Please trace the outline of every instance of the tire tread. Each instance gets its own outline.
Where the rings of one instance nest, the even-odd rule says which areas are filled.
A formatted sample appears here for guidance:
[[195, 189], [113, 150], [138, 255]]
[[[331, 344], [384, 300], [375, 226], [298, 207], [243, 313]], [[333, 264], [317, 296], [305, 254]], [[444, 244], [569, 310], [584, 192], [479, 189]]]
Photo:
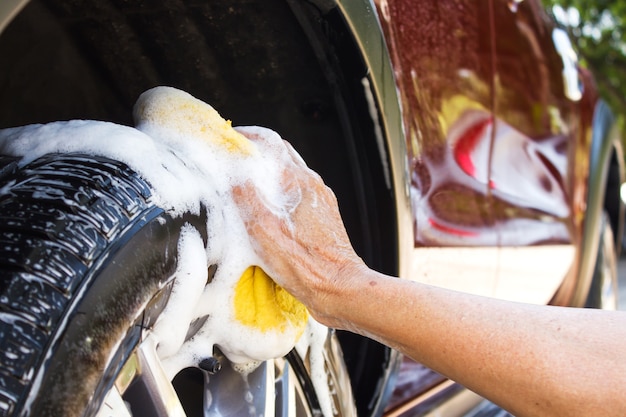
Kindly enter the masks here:
[[29, 391], [36, 371], [43, 361], [47, 347], [67, 309], [89, 270], [107, 251], [108, 246], [117, 239], [124, 230], [152, 206], [150, 186], [135, 172], [123, 163], [106, 158], [79, 154], [50, 154], [20, 167], [16, 158], [0, 157], [0, 417], [12, 415]]

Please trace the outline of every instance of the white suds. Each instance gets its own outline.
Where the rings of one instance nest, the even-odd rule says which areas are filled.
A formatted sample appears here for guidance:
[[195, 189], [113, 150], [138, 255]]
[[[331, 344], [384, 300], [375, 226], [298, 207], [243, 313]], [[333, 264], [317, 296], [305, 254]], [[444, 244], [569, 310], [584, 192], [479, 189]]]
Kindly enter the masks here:
[[[198, 214], [204, 205], [209, 213], [206, 231], [209, 237], [206, 248], [199, 231], [188, 225], [183, 228], [179, 244], [178, 268], [171, 298], [153, 332], [159, 344], [158, 351], [167, 374], [172, 377], [185, 367], [198, 365], [200, 359], [213, 355], [213, 346], [217, 346], [234, 363], [244, 368], [265, 360], [281, 357], [291, 350], [297, 337], [294, 329], [262, 332], [243, 325], [234, 319], [232, 301], [234, 287], [242, 273], [248, 266], [261, 264], [251, 245], [245, 228], [231, 194], [232, 187], [250, 181], [261, 191], [263, 200], [276, 214], [286, 217], [301, 202], [302, 191], [297, 184], [285, 184], [279, 161], [290, 161], [289, 151], [277, 133], [263, 127], [242, 127], [236, 129], [250, 138], [246, 155], [226, 149], [228, 145], [210, 142], [193, 128], [194, 120], [175, 119], [176, 114], [167, 114], [168, 119], [142, 108], [136, 109], [136, 128], [106, 122], [78, 120], [35, 125], [0, 130], [0, 153], [22, 158], [19, 164], [24, 165], [48, 153], [78, 152], [107, 157], [127, 164], [150, 184], [155, 204], [176, 217], [186, 213]], [[328, 329], [312, 322], [298, 345], [300, 350], [309, 348], [314, 384], [317, 390], [327, 390], [322, 352]], [[167, 87], [158, 87], [144, 94], [142, 105], [156, 95], [189, 101], [196, 106], [198, 101], [186, 93]], [[207, 319], [194, 337], [185, 342], [189, 325], [198, 318]], [[326, 416], [332, 415], [328, 393], [318, 392]], [[217, 273], [207, 286], [207, 266], [218, 264]], [[11, 183], [0, 189], [0, 193], [10, 192]]]

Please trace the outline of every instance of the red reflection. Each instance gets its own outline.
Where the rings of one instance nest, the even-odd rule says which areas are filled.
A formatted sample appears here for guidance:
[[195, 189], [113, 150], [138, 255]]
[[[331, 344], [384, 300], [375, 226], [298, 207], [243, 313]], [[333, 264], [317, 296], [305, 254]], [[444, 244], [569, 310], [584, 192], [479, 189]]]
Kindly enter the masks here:
[[454, 157], [458, 165], [469, 175], [475, 178], [476, 176], [476, 167], [471, 155], [475, 151], [482, 139], [487, 136], [487, 129], [493, 125], [493, 118], [487, 118], [477, 123], [466, 130], [456, 143], [454, 149]]
[[453, 234], [459, 236], [463, 236], [468, 237], [477, 236], [478, 233], [468, 230], [464, 230], [451, 227], [439, 223], [433, 219], [429, 217], [428, 221], [430, 225], [434, 228], [446, 233]]

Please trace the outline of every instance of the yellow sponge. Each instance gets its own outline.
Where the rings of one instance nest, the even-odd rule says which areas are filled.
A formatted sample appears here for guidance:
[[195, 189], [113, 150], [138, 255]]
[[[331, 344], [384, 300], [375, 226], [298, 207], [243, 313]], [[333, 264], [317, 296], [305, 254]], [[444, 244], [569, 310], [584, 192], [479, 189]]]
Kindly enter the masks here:
[[[142, 93], [134, 107], [134, 117], [138, 128], [149, 131], [153, 127], [157, 133], [164, 128], [183, 138], [198, 138], [218, 148], [242, 157], [258, 156], [256, 145], [233, 128], [230, 121], [224, 120], [213, 107], [185, 92], [171, 87], [156, 87]], [[304, 306], [276, 283], [258, 266], [250, 266], [244, 272], [235, 285], [234, 302], [234, 319], [246, 327], [265, 333], [270, 331], [283, 332], [287, 335], [295, 334], [299, 338], [306, 326], [308, 319], [308, 312]], [[248, 163], [256, 163], [253, 159]]]
[[254, 152], [254, 145], [244, 136], [232, 128], [231, 121], [223, 119], [213, 107], [185, 92], [171, 87], [155, 87], [143, 93], [139, 98], [134, 108], [134, 117], [137, 125], [146, 124], [153, 124], [161, 128], [165, 127], [182, 135], [200, 138], [207, 142], [221, 145], [230, 152], [237, 152], [247, 156]]
[[279, 286], [258, 266], [250, 266], [243, 273], [235, 287], [234, 302], [235, 317], [240, 323], [264, 332], [272, 330], [283, 331], [290, 325], [298, 330], [298, 338], [304, 330], [308, 319], [308, 313], [304, 305]]

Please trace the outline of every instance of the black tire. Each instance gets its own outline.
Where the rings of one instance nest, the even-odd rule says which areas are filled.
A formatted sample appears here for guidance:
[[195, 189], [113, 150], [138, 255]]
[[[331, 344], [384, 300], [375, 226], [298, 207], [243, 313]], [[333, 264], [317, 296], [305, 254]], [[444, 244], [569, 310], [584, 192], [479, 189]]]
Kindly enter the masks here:
[[[142, 361], [143, 342], [166, 303], [175, 277], [178, 238], [183, 224], [206, 225], [206, 214], [173, 218], [152, 203], [150, 185], [125, 164], [102, 157], [73, 154], [45, 156], [24, 166], [18, 165], [17, 160], [4, 157], [0, 162], [0, 416], [104, 416], [101, 405], [113, 391], [114, 382], [117, 393], [122, 369], [126, 372], [133, 361]], [[188, 392], [208, 393], [207, 384], [216, 384], [222, 376], [202, 377], [208, 367], [183, 370], [165, 391], [150, 385], [149, 372], [136, 368], [121, 394], [130, 407], [142, 406], [132, 414], [141, 416], [196, 415], [198, 398], [191, 398]], [[320, 407], [307, 370], [306, 361], [294, 351], [283, 360], [259, 366], [259, 372], [276, 376], [275, 397], [286, 384], [296, 391], [296, 407], [279, 414], [286, 405], [276, 404], [277, 415], [293, 415], [293, 410], [311, 415], [320, 414]], [[341, 415], [355, 415], [340, 351], [333, 337], [328, 338], [325, 354], [329, 384], [335, 384], [334, 405]], [[230, 404], [229, 415], [248, 415], [249, 404], [245, 404], [242, 397], [223, 399]], [[163, 392], [173, 393], [179, 404], [174, 413], [164, 404], [172, 398], [159, 398]]]

